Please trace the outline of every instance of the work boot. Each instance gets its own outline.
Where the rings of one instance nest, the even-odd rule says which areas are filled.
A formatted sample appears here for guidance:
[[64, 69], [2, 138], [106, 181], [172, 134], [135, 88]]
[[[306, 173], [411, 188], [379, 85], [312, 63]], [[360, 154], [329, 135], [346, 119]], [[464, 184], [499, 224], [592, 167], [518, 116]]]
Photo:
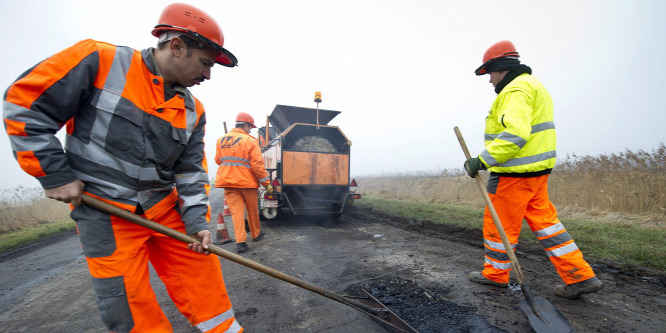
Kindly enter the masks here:
[[255, 238], [252, 239], [254, 243], [255, 242], [261, 240], [264, 236], [265, 235], [263, 230], [261, 230], [259, 235]]
[[502, 283], [496, 282], [485, 277], [482, 273], [477, 271], [474, 271], [469, 273], [469, 280], [476, 283], [490, 285], [498, 287], [507, 287], [509, 283]]
[[237, 253], [241, 253], [247, 250], [248, 248], [247, 244], [245, 243], [237, 243]]
[[557, 285], [554, 289], [555, 295], [566, 298], [572, 299], [577, 297], [583, 294], [596, 292], [602, 289], [605, 284], [596, 277], [591, 277], [593, 278], [576, 283], [565, 285]]

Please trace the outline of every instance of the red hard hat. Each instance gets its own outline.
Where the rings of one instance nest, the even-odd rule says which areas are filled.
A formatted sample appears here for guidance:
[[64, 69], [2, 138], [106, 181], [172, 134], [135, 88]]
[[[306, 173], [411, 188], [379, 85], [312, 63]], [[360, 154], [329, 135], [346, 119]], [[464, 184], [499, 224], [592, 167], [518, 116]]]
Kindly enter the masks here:
[[496, 43], [491, 46], [484, 54], [483, 59], [483, 63], [480, 67], [475, 70], [476, 75], [482, 75], [487, 73], [486, 70], [487, 66], [493, 61], [499, 58], [506, 57], [519, 57], [519, 54], [516, 49], [512, 42], [505, 40]]
[[224, 37], [221, 29], [215, 20], [207, 14], [199, 9], [188, 4], [179, 3], [175, 3], [166, 7], [159, 18], [158, 23], [152, 31], [152, 35], [159, 37], [161, 33], [168, 30], [185, 32], [191, 37], [212, 47], [221, 53], [216, 58], [216, 63], [229, 67], [237, 66], [237, 59], [232, 53], [223, 48], [224, 41]]
[[245, 122], [251, 124], [253, 128], [257, 128], [256, 127], [254, 124], [254, 120], [252, 116], [247, 113], [243, 112], [241, 112], [237, 115], [236, 122]]

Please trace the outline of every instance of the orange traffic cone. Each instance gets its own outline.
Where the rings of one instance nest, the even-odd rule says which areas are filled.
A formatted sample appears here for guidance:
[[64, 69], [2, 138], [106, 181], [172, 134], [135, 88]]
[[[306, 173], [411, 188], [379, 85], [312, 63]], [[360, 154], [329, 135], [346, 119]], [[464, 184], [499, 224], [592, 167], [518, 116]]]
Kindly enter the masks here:
[[226, 198], [224, 198], [224, 202], [223, 211], [222, 215], [225, 216], [230, 216], [231, 214], [227, 203]]
[[[216, 242], [213, 244], [225, 244], [234, 241], [234, 240], [230, 238], [224, 221], [223, 214], [219, 212], [218, 217], [217, 227], [216, 238]], [[225, 207], [226, 207], [226, 200], [225, 202]], [[224, 208], [226, 209], [224, 210], [228, 210], [228, 208]]]

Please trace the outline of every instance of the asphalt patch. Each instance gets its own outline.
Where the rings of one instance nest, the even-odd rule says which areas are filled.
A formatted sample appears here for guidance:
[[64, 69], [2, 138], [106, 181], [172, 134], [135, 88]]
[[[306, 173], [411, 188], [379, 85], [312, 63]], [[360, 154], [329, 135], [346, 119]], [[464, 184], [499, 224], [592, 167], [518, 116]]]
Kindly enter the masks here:
[[474, 307], [460, 305], [446, 300], [446, 296], [450, 290], [446, 288], [434, 286], [426, 290], [413, 281], [391, 276], [384, 276], [348, 286], [344, 291], [347, 295], [361, 295], [361, 288], [368, 292], [411, 326], [421, 333], [448, 332], [488, 332], [492, 333], [505, 331], [488, 323], [485, 318], [479, 315]]

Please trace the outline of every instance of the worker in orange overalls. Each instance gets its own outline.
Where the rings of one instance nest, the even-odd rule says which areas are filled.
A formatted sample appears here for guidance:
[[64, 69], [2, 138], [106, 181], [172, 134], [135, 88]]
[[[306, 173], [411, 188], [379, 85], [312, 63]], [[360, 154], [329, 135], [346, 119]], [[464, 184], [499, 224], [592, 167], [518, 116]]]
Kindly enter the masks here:
[[[206, 251], [210, 243], [208, 193], [209, 185], [203, 139], [206, 116], [203, 105], [186, 89], [210, 79], [212, 65], [236, 66], [237, 59], [223, 47], [224, 37], [217, 22], [204, 12], [190, 5], [174, 3], [164, 9], [152, 33], [158, 40], [157, 47], [139, 50], [92, 40], [84, 40], [44, 60], [21, 75], [6, 91], [4, 105], [4, 121], [16, 158], [23, 170], [40, 180], [47, 197], [68, 203], [73, 207], [71, 216], [76, 222], [102, 320], [109, 330], [115, 332], [173, 332], [172, 327], [159, 305], [149, 281], [149, 261], [165, 284], [172, 300], [184, 316], [202, 332], [243, 332], [237, 321], [224, 283], [219, 260]], [[203, 243], [186, 244], [123, 219], [80, 204], [83, 192], [178, 231], [201, 238]], [[65, 151], [55, 135], [66, 123], [67, 129]]]
[[[480, 170], [487, 168], [490, 172], [487, 190], [508, 238], [513, 247], [517, 245], [523, 219], [525, 219], [544, 249], [565, 284], [556, 286], [553, 292], [560, 297], [574, 298], [580, 295], [599, 291], [604, 285], [595, 275], [591, 267], [583, 258], [582, 253], [557, 217], [557, 213], [548, 196], [547, 181], [556, 160], [556, 138], [553, 111], [553, 103], [547, 90], [532, 74], [531, 68], [520, 63], [515, 46], [509, 41], [501, 41], [491, 46], [484, 55], [482, 65], [475, 71], [476, 75], [488, 74], [498, 96], [495, 100], [486, 119], [485, 134], [485, 148], [479, 156], [467, 160], [463, 166], [471, 178]], [[489, 211], [486, 206], [483, 231], [485, 250], [485, 264], [482, 272], [471, 272], [468, 279], [477, 283], [506, 287], [509, 281], [510, 261]]]
[[246, 242], [245, 217], [246, 211], [249, 226], [253, 241], [258, 241], [264, 237], [264, 232], [260, 227], [258, 208], [258, 192], [259, 184], [263, 185], [268, 193], [272, 193], [273, 189], [269, 182], [268, 174], [264, 167], [264, 163], [259, 145], [256, 139], [250, 135], [251, 129], [256, 128], [253, 117], [245, 112], [241, 112], [237, 115], [235, 128], [217, 140], [215, 161], [219, 166], [215, 181], [215, 187], [224, 188], [224, 194], [231, 213], [237, 246], [237, 253], [245, 252], [248, 248]]

